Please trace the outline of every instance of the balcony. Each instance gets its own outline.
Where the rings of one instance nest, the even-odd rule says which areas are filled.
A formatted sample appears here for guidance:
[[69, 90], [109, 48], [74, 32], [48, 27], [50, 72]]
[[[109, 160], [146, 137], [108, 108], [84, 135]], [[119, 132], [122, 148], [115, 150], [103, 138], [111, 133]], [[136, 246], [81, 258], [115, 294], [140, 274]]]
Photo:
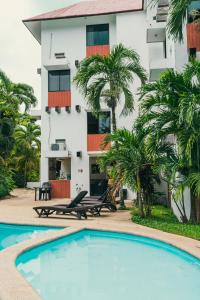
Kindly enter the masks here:
[[112, 144], [108, 144], [105, 148], [103, 148], [103, 144], [104, 140], [107, 135], [108, 134], [88, 134], [87, 139], [87, 148], [88, 152], [97, 152], [101, 151], [101, 152], [109, 149], [111, 145]]
[[71, 91], [59, 91], [57, 92], [48, 92], [48, 107], [71, 107]]
[[95, 46], [87, 46], [86, 51], [86, 56], [89, 57], [93, 55], [99, 54], [100, 55], [104, 56], [108, 56], [110, 52], [110, 46], [108, 45], [97, 45]]
[[47, 151], [45, 156], [48, 158], [66, 158], [71, 157], [71, 153], [72, 152], [68, 151], [66, 144], [62, 144], [56, 143], [55, 144], [51, 144], [49, 151]]
[[188, 49], [192, 49], [193, 48], [197, 50], [198, 51], [200, 51], [200, 25], [196, 23], [189, 23], [191, 24], [187, 24], [187, 45]]
[[159, 79], [162, 72], [166, 71], [168, 69], [173, 69], [174, 67], [172, 60], [163, 58], [163, 59], [154, 60], [150, 61], [150, 72], [149, 81], [152, 82], [153, 82]]

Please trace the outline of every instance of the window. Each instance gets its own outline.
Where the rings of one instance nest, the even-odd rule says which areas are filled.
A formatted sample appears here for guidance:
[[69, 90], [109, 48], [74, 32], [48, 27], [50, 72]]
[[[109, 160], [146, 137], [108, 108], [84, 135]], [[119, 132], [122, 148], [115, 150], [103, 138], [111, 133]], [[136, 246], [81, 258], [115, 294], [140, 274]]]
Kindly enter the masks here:
[[49, 92], [64, 91], [70, 90], [70, 70], [60, 70], [58, 71], [49, 71], [48, 75], [49, 89], [48, 87]]
[[109, 24], [103, 24], [99, 25], [88, 25], [86, 29], [87, 33], [87, 46], [104, 45], [109, 45]]
[[88, 134], [103, 134], [110, 133], [111, 129], [110, 118], [110, 112], [102, 112], [98, 114], [98, 117], [96, 117], [90, 112], [89, 111], [87, 115], [88, 129]]

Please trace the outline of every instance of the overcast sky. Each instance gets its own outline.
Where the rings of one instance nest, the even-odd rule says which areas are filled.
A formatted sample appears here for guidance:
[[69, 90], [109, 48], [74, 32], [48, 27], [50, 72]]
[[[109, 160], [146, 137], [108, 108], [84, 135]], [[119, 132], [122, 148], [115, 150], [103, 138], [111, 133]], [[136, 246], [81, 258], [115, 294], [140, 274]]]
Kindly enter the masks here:
[[22, 20], [44, 12], [67, 6], [73, 3], [79, 2], [82, 0], [0, 0], [0, 68], [15, 82], [23, 82], [29, 84], [34, 88], [36, 96], [38, 97], [40, 104], [40, 77], [36, 71], [39, 66], [40, 68], [40, 46], [23, 24]]

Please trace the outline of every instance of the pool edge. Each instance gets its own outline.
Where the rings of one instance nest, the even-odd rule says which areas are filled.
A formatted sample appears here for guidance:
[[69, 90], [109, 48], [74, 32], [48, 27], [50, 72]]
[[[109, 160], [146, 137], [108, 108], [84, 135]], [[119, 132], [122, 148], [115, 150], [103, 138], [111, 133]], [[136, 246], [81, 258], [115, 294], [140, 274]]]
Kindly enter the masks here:
[[33, 240], [29, 240], [13, 246], [0, 253], [0, 264], [2, 267], [0, 270], [0, 300], [12, 300], [16, 299], [25, 300], [41, 300], [41, 297], [18, 271], [15, 263], [18, 256], [23, 253], [33, 248], [52, 241], [83, 230], [94, 230], [114, 232], [136, 235], [149, 238], [166, 243], [188, 253], [196, 258], [200, 259], [200, 242], [192, 239], [168, 233], [163, 232], [155, 229], [149, 229], [140, 225], [135, 228], [131, 228], [127, 226], [122, 226], [120, 225], [116, 226], [116, 224], [105, 225], [101, 224], [102, 225], [92, 224], [94, 225], [68, 227], [55, 232], [46, 233], [45, 237], [41, 237]]

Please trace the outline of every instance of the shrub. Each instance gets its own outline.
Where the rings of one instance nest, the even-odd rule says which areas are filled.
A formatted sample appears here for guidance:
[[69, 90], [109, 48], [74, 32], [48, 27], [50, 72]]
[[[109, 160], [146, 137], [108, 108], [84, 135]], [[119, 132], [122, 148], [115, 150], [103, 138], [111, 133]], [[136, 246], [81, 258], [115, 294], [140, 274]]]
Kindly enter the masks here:
[[10, 194], [10, 193], [14, 188], [15, 187], [11, 172], [4, 169], [2, 169], [0, 175], [0, 198], [4, 197]]
[[24, 175], [23, 174], [14, 172], [13, 174], [13, 178], [15, 185], [19, 188], [24, 188], [26, 184]]

